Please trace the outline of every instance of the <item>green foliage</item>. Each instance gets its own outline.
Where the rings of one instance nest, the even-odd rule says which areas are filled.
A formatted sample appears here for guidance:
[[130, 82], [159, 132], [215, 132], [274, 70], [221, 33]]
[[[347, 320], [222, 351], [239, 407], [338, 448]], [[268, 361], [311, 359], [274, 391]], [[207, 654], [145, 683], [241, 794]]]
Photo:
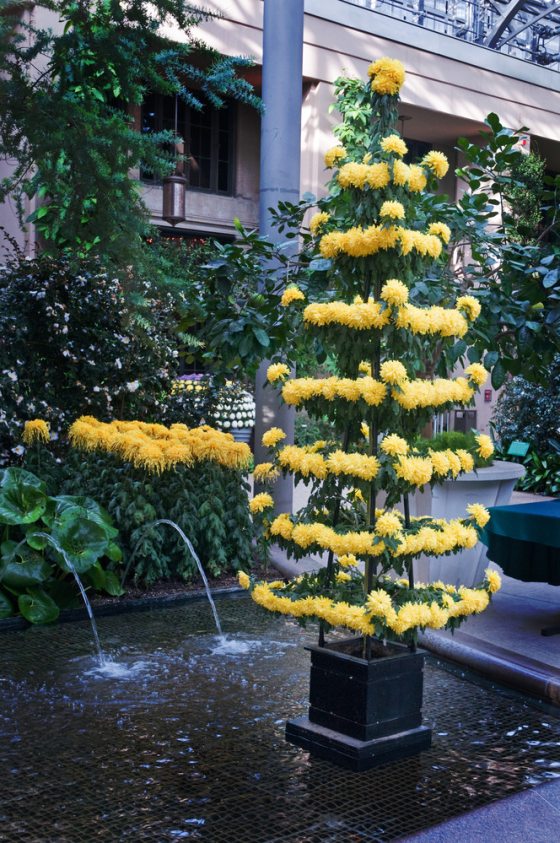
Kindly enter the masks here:
[[[507, 374], [522, 375], [529, 380], [546, 382], [548, 367], [560, 349], [560, 247], [557, 242], [558, 197], [560, 190], [560, 176], [542, 178], [542, 162], [535, 158], [527, 159], [515, 146], [519, 135], [502, 125], [496, 114], [490, 114], [486, 121], [489, 131], [482, 134], [486, 145], [481, 147], [462, 138], [458, 142], [467, 163], [457, 174], [467, 182], [467, 190], [452, 213], [455, 239], [465, 261], [457, 279], [464, 291], [472, 291], [483, 305], [482, 314], [475, 324], [468, 348], [460, 345], [459, 356], [467, 355], [470, 361], [481, 360], [492, 372], [492, 384], [496, 390], [505, 382]], [[470, 250], [473, 261], [466, 257]]]
[[313, 445], [316, 441], [320, 440], [329, 441], [334, 439], [336, 434], [334, 427], [328, 416], [324, 416], [320, 418], [313, 417], [304, 409], [296, 413], [295, 424], [295, 444], [301, 447]]
[[554, 497], [560, 496], [560, 447], [557, 442], [556, 450], [550, 445], [547, 453], [540, 453], [536, 450], [531, 450], [523, 460], [523, 464], [526, 469], [526, 474], [519, 482], [517, 488], [523, 491]]
[[[24, 12], [26, 2], [12, 2], [0, 18], [0, 100], [2, 104], [0, 154], [16, 162], [15, 170], [0, 186], [0, 199], [12, 192], [18, 203], [22, 222], [26, 198], [36, 198], [38, 205], [28, 220], [35, 223], [48, 250], [55, 255], [67, 249], [82, 256], [93, 251], [112, 257], [121, 267], [136, 257], [147, 228], [147, 213], [130, 170], [141, 166], [160, 176], [174, 170], [176, 153], [164, 151], [179, 141], [172, 132], [142, 133], [135, 129], [129, 108], [140, 104], [146, 91], [179, 96], [192, 107], [200, 109], [205, 101], [218, 108], [227, 96], [260, 107], [250, 85], [236, 75], [237, 70], [252, 65], [250, 59], [223, 57], [193, 36], [192, 28], [212, 15], [182, 0], [131, 0], [127, 3], [99, 0], [88, 4], [74, 0], [44, 0], [40, 5], [56, 15], [62, 29], [37, 28]], [[170, 41], [161, 35], [162, 24], [173, 27], [183, 36], [180, 42]]]
[[64, 436], [69, 425], [80, 415], [90, 413], [104, 421], [112, 418], [159, 417], [162, 399], [170, 390], [177, 367], [174, 327], [175, 298], [158, 290], [151, 282], [138, 280], [130, 274], [119, 277], [108, 273], [98, 261], [91, 258], [75, 263], [43, 257], [33, 260], [14, 258], [0, 268], [0, 465], [22, 451], [20, 440], [24, 421], [39, 417], [49, 422], [54, 439]]
[[174, 531], [165, 526], [152, 527], [154, 521], [164, 517], [176, 522], [192, 543], [207, 573], [214, 577], [230, 570], [234, 571], [250, 566], [252, 527], [248, 511], [247, 485], [241, 472], [224, 468], [212, 462], [197, 463], [193, 468], [182, 465], [161, 475], [149, 475], [110, 455], [80, 453], [71, 451], [66, 461], [64, 487], [69, 492], [83, 490], [102, 502], [114, 520], [120, 532], [127, 578], [148, 586], [159, 580], [170, 578], [195, 579], [199, 576], [195, 563], [181, 539]]
[[3, 530], [0, 548], [0, 617], [7, 617], [18, 612], [31, 623], [48, 623], [57, 619], [60, 608], [73, 602], [79, 592], [71, 575], [73, 567], [85, 585], [115, 595], [123, 594], [114, 571], [101, 565], [102, 558], [119, 563], [122, 553], [114, 540], [119, 536], [107, 512], [92, 499], [84, 496], [49, 496], [42, 480], [26, 470], [12, 467], [0, 472], [0, 524]]

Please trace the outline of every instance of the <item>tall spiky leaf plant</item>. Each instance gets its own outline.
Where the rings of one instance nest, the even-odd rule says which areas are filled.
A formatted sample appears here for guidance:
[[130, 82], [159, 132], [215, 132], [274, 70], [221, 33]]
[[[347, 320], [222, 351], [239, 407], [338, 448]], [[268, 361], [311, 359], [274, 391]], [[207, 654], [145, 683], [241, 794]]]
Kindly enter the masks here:
[[[284, 305], [300, 309], [302, 329], [309, 338], [317, 337], [336, 361], [337, 376], [320, 379], [290, 377], [290, 368], [280, 361], [269, 366], [268, 381], [280, 389], [284, 401], [317, 417], [330, 416], [339, 439], [302, 448], [283, 444], [284, 432], [275, 427], [266, 432], [262, 442], [271, 449], [271, 461], [256, 467], [256, 478], [273, 482], [280, 470], [313, 485], [308, 505], [297, 514], [282, 513], [265, 525], [269, 535], [297, 559], [312, 552], [327, 552], [327, 564], [316, 573], [301, 576], [288, 583], [257, 583], [242, 573], [241, 580], [256, 602], [271, 611], [320, 620], [320, 645], [328, 628], [342, 626], [358, 632], [364, 637], [363, 656], [370, 658], [372, 635], [406, 642], [414, 649], [419, 628], [456, 628], [466, 616], [484, 610], [500, 585], [498, 573], [487, 571], [485, 580], [476, 589], [414, 582], [414, 560], [422, 556], [450, 555], [474, 546], [489, 516], [483, 506], [472, 503], [462, 519], [447, 520], [410, 516], [409, 496], [426, 485], [439, 483], [473, 469], [473, 454], [465, 450], [437, 452], [413, 442], [434, 413], [470, 404], [488, 374], [480, 364], [471, 364], [459, 378], [433, 377], [429, 361], [465, 335], [480, 312], [479, 302], [469, 295], [450, 298], [443, 287], [437, 305], [423, 306], [417, 295], [425, 286], [414, 283], [423, 278], [437, 285], [437, 264], [443, 260], [451, 231], [441, 217], [444, 205], [433, 193], [438, 179], [444, 177], [449, 166], [444, 154], [432, 150], [418, 163], [405, 164], [406, 144], [393, 127], [397, 124], [399, 91], [405, 76], [402, 63], [384, 57], [371, 65], [364, 91], [371, 102], [373, 118], [368, 143], [361, 149], [336, 146], [326, 153], [325, 164], [332, 172], [327, 194], [310, 224], [320, 260], [328, 262], [329, 289], [322, 301], [307, 303], [294, 287], [286, 290]], [[263, 492], [252, 500], [252, 511], [266, 520], [272, 497]], [[482, 457], [492, 453], [490, 437], [480, 434], [474, 447]], [[433, 286], [426, 301], [434, 300]]]

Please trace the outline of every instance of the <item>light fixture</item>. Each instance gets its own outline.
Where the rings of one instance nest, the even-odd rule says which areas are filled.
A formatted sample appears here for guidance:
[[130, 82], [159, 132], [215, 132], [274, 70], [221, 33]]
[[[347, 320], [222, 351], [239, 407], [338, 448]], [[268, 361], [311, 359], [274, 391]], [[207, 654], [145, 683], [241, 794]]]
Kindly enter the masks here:
[[[177, 161], [174, 174], [164, 177], [162, 181], [163, 189], [163, 199], [162, 218], [171, 225], [174, 226], [186, 220], [185, 206], [187, 181], [182, 171], [183, 167], [183, 161]], [[175, 94], [175, 134], [177, 137], [178, 131], [178, 98]], [[182, 145], [175, 150], [181, 155]]]

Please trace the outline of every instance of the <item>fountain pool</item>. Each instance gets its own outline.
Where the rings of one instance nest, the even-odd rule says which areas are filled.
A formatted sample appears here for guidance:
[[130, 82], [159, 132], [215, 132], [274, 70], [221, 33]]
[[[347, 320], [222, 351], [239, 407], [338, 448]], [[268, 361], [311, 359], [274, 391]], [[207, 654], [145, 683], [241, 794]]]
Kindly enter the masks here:
[[226, 640], [217, 637], [207, 603], [196, 600], [170, 608], [98, 618], [99, 633], [109, 659], [101, 668], [92, 654], [89, 624], [77, 623], [1, 633], [0, 727], [3, 750], [1, 756], [0, 840], [33, 843], [73, 843], [97, 841], [207, 841], [213, 843], [351, 843], [393, 840], [470, 809], [560, 775], [560, 722], [525, 698], [453, 674], [429, 659], [426, 672], [424, 714], [434, 731], [433, 748], [418, 757], [362, 773], [349, 772], [312, 757], [284, 740], [285, 721], [306, 711], [310, 660], [301, 645], [316, 639], [316, 630], [303, 631], [291, 621], [274, 618], [242, 596], [217, 601]]

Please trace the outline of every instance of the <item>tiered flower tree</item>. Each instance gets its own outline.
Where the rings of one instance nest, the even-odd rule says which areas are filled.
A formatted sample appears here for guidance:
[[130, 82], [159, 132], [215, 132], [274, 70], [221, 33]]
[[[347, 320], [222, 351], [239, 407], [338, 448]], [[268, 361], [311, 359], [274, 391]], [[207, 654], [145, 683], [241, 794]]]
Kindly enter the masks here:
[[[370, 659], [372, 636], [406, 642], [414, 649], [419, 628], [455, 628], [467, 616], [485, 609], [493, 592], [500, 587], [499, 575], [489, 569], [479, 588], [456, 587], [440, 582], [424, 584], [414, 581], [414, 560], [421, 556], [449, 555], [474, 546], [489, 516], [484, 507], [472, 502], [463, 518], [450, 520], [411, 516], [410, 498], [416, 491], [474, 469], [473, 453], [463, 450], [439, 452], [415, 445], [415, 439], [434, 415], [458, 406], [469, 406], [487, 374], [482, 365], [473, 363], [458, 377], [434, 377], [434, 358], [445, 367], [445, 351], [466, 333], [481, 311], [478, 299], [454, 292], [451, 301], [438, 280], [437, 263], [443, 261], [451, 232], [442, 216], [444, 205], [432, 192], [449, 167], [444, 154], [432, 150], [418, 163], [405, 164], [406, 144], [396, 132], [398, 96], [405, 70], [399, 61], [383, 58], [370, 65], [366, 86], [374, 117], [369, 146], [356, 153], [337, 145], [326, 154], [326, 166], [334, 171], [327, 192], [309, 226], [330, 282], [323, 300], [307, 304], [301, 290], [292, 286], [285, 291], [283, 305], [301, 310], [303, 331], [318, 339], [336, 362], [337, 375], [326, 378], [291, 378], [288, 365], [277, 361], [268, 370], [268, 382], [281, 389], [284, 401], [317, 417], [329, 415], [337, 432], [338, 442], [321, 441], [305, 448], [284, 444], [285, 434], [277, 427], [266, 432], [262, 442], [271, 449], [271, 462], [256, 466], [256, 479], [273, 482], [280, 470], [313, 485], [308, 505], [296, 515], [283, 512], [265, 525], [270, 537], [298, 559], [309, 553], [328, 552], [327, 567], [287, 583], [259, 583], [240, 575], [256, 602], [269, 610], [321, 621], [320, 645], [326, 629], [340, 625], [363, 635], [363, 656]], [[254, 498], [251, 509], [266, 519], [273, 498], [263, 492]], [[488, 435], [478, 435], [476, 449], [483, 458], [494, 450]]]

